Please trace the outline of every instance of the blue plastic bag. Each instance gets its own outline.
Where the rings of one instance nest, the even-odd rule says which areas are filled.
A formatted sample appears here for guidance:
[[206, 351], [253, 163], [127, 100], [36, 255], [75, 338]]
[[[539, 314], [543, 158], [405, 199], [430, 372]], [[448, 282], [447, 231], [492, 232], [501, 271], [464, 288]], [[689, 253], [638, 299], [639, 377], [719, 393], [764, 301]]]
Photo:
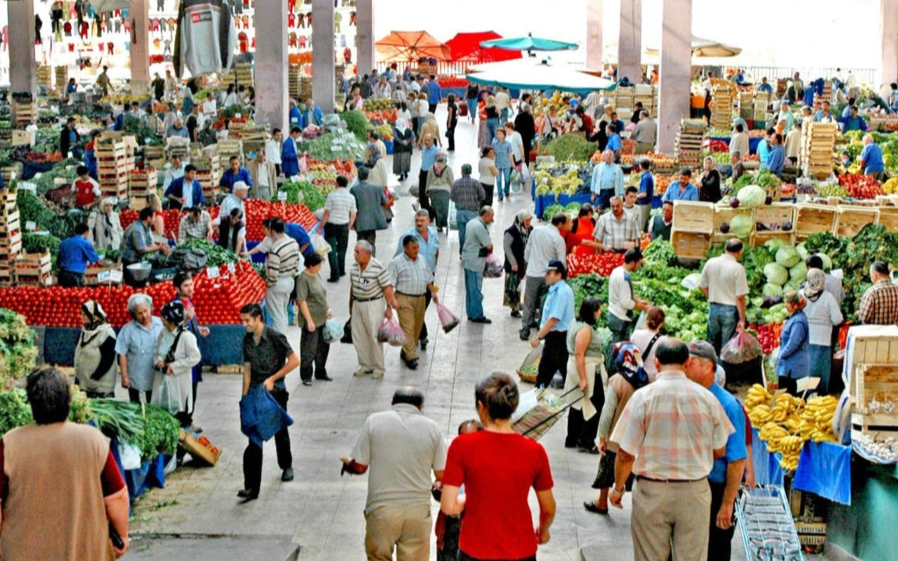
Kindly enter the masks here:
[[344, 330], [343, 325], [334, 318], [330, 318], [326, 322], [323, 328], [323, 339], [325, 343], [330, 344], [341, 340], [344, 335]]
[[292, 418], [263, 385], [260, 385], [250, 389], [249, 393], [241, 398], [240, 404], [241, 422], [241, 432], [249, 437], [251, 441], [261, 447], [265, 441], [269, 440], [279, 431], [293, 424]]

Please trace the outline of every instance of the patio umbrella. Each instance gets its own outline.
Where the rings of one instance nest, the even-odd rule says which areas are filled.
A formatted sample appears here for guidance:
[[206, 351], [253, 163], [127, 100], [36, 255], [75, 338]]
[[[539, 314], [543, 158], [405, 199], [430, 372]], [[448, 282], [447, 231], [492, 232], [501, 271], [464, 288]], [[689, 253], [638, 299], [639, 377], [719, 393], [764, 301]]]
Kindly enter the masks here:
[[[743, 49], [727, 45], [715, 41], [696, 37], [692, 37], [691, 50], [692, 57], [710, 57], [717, 58], [738, 56]], [[659, 55], [659, 50], [650, 48], [646, 50], [647, 54], [655, 56]]]
[[480, 63], [489, 62], [498, 62], [521, 58], [521, 52], [494, 48], [482, 48], [479, 43], [495, 39], [501, 39], [500, 35], [492, 31], [485, 32], [460, 33], [445, 43], [452, 52], [452, 60], [456, 62], [460, 61]]
[[383, 61], [400, 61], [409, 62], [416, 61], [422, 58], [431, 58], [441, 61], [449, 61], [452, 57], [449, 47], [436, 39], [425, 31], [401, 32], [393, 31], [387, 36], [375, 43], [378, 60]]
[[548, 39], [532, 37], [529, 33], [527, 37], [499, 39], [481, 42], [480, 46], [484, 48], [494, 48], [517, 51], [551, 51], [574, 50], [578, 48], [578, 44], [564, 42]]
[[548, 61], [537, 62], [533, 59], [526, 59], [479, 65], [472, 67], [466, 76], [469, 81], [477, 84], [496, 85], [513, 89], [528, 89], [537, 90], [556, 89], [577, 93], [586, 93], [597, 90], [612, 91], [618, 85], [613, 81], [599, 77], [602, 72], [592, 69], [569, 65], [554, 65]]

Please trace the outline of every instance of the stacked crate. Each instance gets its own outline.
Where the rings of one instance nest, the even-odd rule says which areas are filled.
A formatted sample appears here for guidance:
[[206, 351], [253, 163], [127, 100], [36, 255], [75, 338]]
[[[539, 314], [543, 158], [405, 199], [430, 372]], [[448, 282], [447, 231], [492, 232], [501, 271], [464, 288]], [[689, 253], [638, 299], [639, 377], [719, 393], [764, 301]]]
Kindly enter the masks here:
[[15, 263], [22, 249], [21, 228], [18, 211], [16, 205], [17, 188], [13, 182], [10, 188], [0, 189], [0, 287], [11, 287], [15, 282]]
[[52, 84], [52, 76], [51, 67], [43, 65], [38, 65], [37, 70], [37, 83], [39, 86], [43, 86], [50, 90]]
[[898, 408], [893, 407], [898, 400], [898, 328], [891, 326], [864, 325], [851, 327], [848, 332], [847, 349], [845, 359], [846, 385], [850, 394], [851, 412], [851, 426], [852, 441], [863, 435], [867, 435], [877, 441], [898, 437]]
[[754, 106], [755, 92], [752, 90], [743, 90], [739, 92], [738, 102], [739, 110], [739, 117], [747, 121], [754, 119]]
[[656, 116], [656, 91], [653, 85], [647, 84], [639, 84], [635, 86], [634, 103], [642, 103], [642, 108], [650, 113], [648, 114], [653, 117]]
[[49, 251], [42, 253], [37, 253], [29, 254], [21, 253], [16, 261], [15, 269], [16, 273], [16, 282], [18, 285], [41, 286], [51, 284], [51, 256]]
[[682, 259], [705, 259], [710, 248], [714, 224], [715, 206], [710, 203], [676, 200], [674, 204], [671, 235], [671, 244], [678, 257]]
[[270, 139], [270, 135], [268, 131], [268, 127], [260, 126], [256, 126], [251, 128], [244, 128], [241, 137], [244, 153], [248, 154], [260, 151], [264, 151], [266, 142]]
[[710, 124], [711, 128], [726, 130], [730, 128], [732, 121], [732, 113], [734, 102], [734, 92], [732, 88], [729, 84], [722, 84], [714, 87], [713, 94], [712, 93], [714, 102], [710, 120]]
[[55, 67], [55, 72], [56, 88], [61, 92], [65, 92], [68, 82], [68, 67], [64, 65]]
[[129, 158], [125, 144], [120, 139], [113, 137], [99, 138], [95, 146], [98, 169], [98, 179], [103, 197], [114, 197], [122, 200], [128, 197], [128, 174], [134, 166], [133, 156]]
[[838, 124], [834, 123], [812, 122], [805, 122], [802, 128], [801, 155], [801, 168], [805, 176], [814, 176], [821, 180], [832, 175], [833, 151], [838, 130]]
[[770, 103], [770, 92], [758, 92], [755, 96], [753, 105], [754, 107], [753, 121], [766, 121], [768, 113], [768, 107]]
[[243, 140], [234, 140], [230, 139], [228, 140], [220, 140], [217, 145], [217, 153], [221, 161], [226, 165], [230, 158], [230, 157], [235, 155], [242, 159], [244, 158]]
[[16, 126], [20, 126], [23, 127], [34, 123], [36, 119], [36, 105], [32, 102], [25, 103], [23, 102], [15, 102], [16, 116]]
[[288, 83], [288, 91], [290, 99], [297, 99], [300, 97], [301, 89], [301, 81], [302, 77], [301, 70], [301, 66], [293, 64], [289, 66]]
[[701, 165], [702, 151], [701, 153], [706, 128], [703, 120], [682, 119], [680, 125], [677, 135], [676, 142], [676, 150], [679, 167], [688, 166], [696, 167]]
[[151, 167], [147, 167], [142, 169], [135, 168], [128, 174], [129, 206], [132, 210], [139, 210], [148, 205], [147, 196], [156, 191], [157, 181], [157, 173], [155, 169]]
[[219, 184], [220, 174], [220, 169], [219, 156], [216, 154], [211, 154], [203, 151], [202, 155], [196, 155], [192, 157], [191, 162], [197, 169], [196, 178], [202, 186], [204, 198], [210, 204], [217, 202], [220, 192]]

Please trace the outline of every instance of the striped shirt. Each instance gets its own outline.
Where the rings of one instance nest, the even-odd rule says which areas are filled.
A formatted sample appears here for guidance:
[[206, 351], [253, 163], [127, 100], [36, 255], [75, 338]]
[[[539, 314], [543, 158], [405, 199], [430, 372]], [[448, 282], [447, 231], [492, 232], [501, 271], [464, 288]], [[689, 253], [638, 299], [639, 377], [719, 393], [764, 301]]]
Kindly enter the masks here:
[[393, 258], [388, 267], [391, 280], [397, 293], [412, 296], [423, 296], [427, 290], [428, 285], [434, 282], [434, 278], [426, 260], [420, 255], [414, 261], [403, 253]]
[[285, 235], [281, 235], [281, 237], [273, 241], [267, 255], [266, 268], [266, 274], [269, 285], [275, 284], [278, 280], [286, 278], [294, 278], [299, 270], [299, 260], [300, 254], [299, 247], [296, 241]]
[[473, 211], [475, 212], [479, 211], [486, 196], [485, 191], [481, 183], [470, 176], [463, 176], [454, 182], [450, 194], [451, 201], [455, 203], [457, 210]]
[[639, 235], [639, 229], [635, 219], [631, 216], [624, 213], [619, 221], [614, 217], [613, 213], [609, 211], [602, 215], [599, 219], [593, 232], [593, 236], [596, 241], [600, 242], [605, 250], [623, 250], [625, 242], [634, 242], [638, 241]]
[[609, 440], [619, 443], [619, 448], [636, 457], [633, 470], [636, 475], [662, 480], [695, 480], [707, 477], [714, 464], [713, 451], [725, 447], [729, 436], [735, 430], [720, 403], [711, 392], [688, 379], [683, 372], [660, 371], [655, 381], [633, 394], [620, 417]]
[[346, 188], [337, 188], [328, 195], [326, 201], [324, 208], [330, 211], [328, 222], [335, 225], [345, 225], [349, 224], [351, 218], [351, 214], [357, 212], [357, 207], [355, 197], [350, 194]]
[[392, 286], [392, 282], [389, 271], [376, 258], [372, 258], [363, 272], [357, 262], [352, 265], [350, 271], [351, 295], [354, 300], [369, 300], [379, 298], [384, 296], [384, 288]]

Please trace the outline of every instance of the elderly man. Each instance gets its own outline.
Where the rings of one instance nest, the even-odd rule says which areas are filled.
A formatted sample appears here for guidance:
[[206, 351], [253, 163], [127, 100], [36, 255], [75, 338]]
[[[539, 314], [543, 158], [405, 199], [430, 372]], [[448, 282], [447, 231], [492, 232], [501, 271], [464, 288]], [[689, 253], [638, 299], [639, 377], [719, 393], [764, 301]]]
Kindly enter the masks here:
[[[431, 225], [429, 213], [424, 210], [418, 210], [415, 215], [415, 226], [406, 231], [400, 238], [395, 255], [398, 256], [404, 252], [403, 240], [407, 236], [415, 236], [419, 243], [419, 251], [426, 261], [431, 272], [435, 277], [439, 253], [439, 237], [437, 232]], [[421, 350], [425, 350], [429, 342], [426, 321], [422, 325], [419, 338]], [[425, 312], [431, 301], [431, 294], [429, 290], [425, 294]]]
[[[373, 414], [368, 417], [350, 457], [342, 459], [341, 477], [344, 473], [362, 475], [370, 469], [367, 501], [365, 506], [366, 528], [365, 546], [368, 559], [384, 560], [393, 558], [394, 548], [398, 559], [429, 560], [431, 526], [430, 501], [432, 488], [438, 488], [443, 475], [447, 452], [441, 429], [436, 422], [423, 416], [424, 394], [415, 387], [404, 387], [394, 392], [390, 410]], [[432, 472], [436, 482], [430, 480]]]
[[673, 203], [669, 201], [665, 201], [662, 207], [662, 213], [654, 216], [648, 226], [648, 232], [653, 240], [660, 238], [666, 241], [670, 241], [672, 225], [673, 211]]
[[[154, 242], [151, 225], [156, 212], [150, 207], [144, 207], [140, 212], [137, 220], [130, 225], [123, 233], [121, 249], [120, 253], [124, 270], [124, 277], [125, 283], [133, 286], [136, 282], [127, 266], [140, 262], [143, 256], [148, 253], [159, 252], [167, 255], [172, 251], [168, 245]], [[62, 256], [59, 257], [60, 267], [62, 267]]]
[[889, 265], [882, 261], [875, 261], [870, 268], [870, 278], [873, 285], [866, 290], [862, 297], [857, 315], [858, 319], [865, 324], [882, 325], [893, 325], [898, 324], [898, 286], [892, 283], [889, 276]]
[[368, 241], [372, 248], [376, 248], [376, 231], [387, 229], [387, 223], [384, 208], [387, 202], [383, 187], [368, 181], [369, 169], [363, 166], [357, 170], [359, 182], [350, 189], [350, 194], [355, 198], [358, 214], [354, 224], [358, 240]]
[[657, 139], [657, 125], [654, 120], [649, 116], [649, 112], [643, 109], [640, 113], [639, 121], [631, 134], [631, 138], [637, 141], [636, 154], [644, 154], [653, 150], [655, 144]]
[[713, 468], [714, 460], [724, 456], [728, 438], [735, 430], [717, 399], [706, 389], [688, 379], [685, 374], [690, 351], [681, 340], [662, 337], [656, 345], [655, 358], [658, 374], [654, 382], [634, 393], [621, 415], [609, 440], [620, 444], [615, 466], [615, 482], [610, 493], [611, 505], [621, 509], [627, 478], [635, 472], [637, 481], [632, 502], [631, 528], [635, 561], [655, 561], [668, 559], [672, 552], [677, 561], [705, 561], [708, 557], [708, 524], [711, 508], [711, 493], [706, 479]]
[[265, 150], [257, 150], [255, 158], [249, 162], [247, 167], [254, 189], [254, 197], [264, 200], [270, 200], [277, 187], [276, 181], [277, 173], [276, 168], [274, 163], [269, 161]]
[[387, 80], [386, 76], [381, 75], [374, 89], [374, 98], [380, 100], [384, 100], [391, 99], [392, 95], [392, 89], [390, 84]]
[[466, 239], [462, 254], [462, 262], [465, 278], [466, 312], [470, 322], [488, 324], [493, 322], [484, 315], [482, 303], [483, 299], [482, 288], [483, 277], [486, 261], [486, 257], [492, 253], [493, 247], [487, 227], [494, 221], [494, 210], [489, 206], [485, 206], [480, 209], [478, 218], [470, 221], [466, 226]]
[[232, 193], [226, 196], [221, 203], [219, 215], [214, 224], [218, 225], [222, 217], [229, 216], [231, 211], [235, 208], [240, 208], [245, 217], [246, 214], [244, 206], [244, 201], [247, 195], [249, 187], [243, 181], [239, 181], [234, 184]]
[[607, 323], [612, 335], [612, 343], [628, 340], [635, 324], [633, 310], [647, 311], [651, 303], [636, 296], [631, 276], [641, 265], [643, 261], [643, 256], [639, 249], [630, 249], [625, 253], [624, 264], [614, 269], [609, 278], [609, 303], [607, 317]]
[[582, 240], [581, 244], [601, 250], [622, 253], [627, 250], [639, 247], [639, 228], [635, 219], [624, 211], [623, 201], [621, 197], [615, 196], [610, 201], [611, 211], [602, 215], [599, 219], [593, 233], [594, 240]]
[[186, 168], [180, 155], [175, 154], [172, 155], [170, 161], [165, 166], [165, 177], [163, 187], [163, 192], [166, 193], [172, 182], [184, 176]]
[[434, 284], [434, 277], [427, 260], [419, 256], [420, 245], [418, 235], [405, 235], [402, 239], [403, 252], [393, 258], [388, 268], [399, 306], [398, 310], [399, 322], [406, 336], [406, 341], [402, 348], [400, 358], [409, 369], [416, 369], [418, 365], [418, 341], [424, 322], [426, 303], [425, 294], [429, 293], [434, 301], [438, 301]]
[[306, 99], [306, 109], [303, 114], [304, 125], [306, 126], [312, 125], [321, 126], [323, 122], [323, 112], [319, 106], [318, 108], [313, 99]]
[[699, 201], [699, 193], [697, 187], [691, 183], [692, 171], [689, 167], [682, 169], [679, 174], [679, 179], [671, 183], [662, 197], [662, 201], [674, 201], [678, 200], [695, 201]]
[[718, 361], [718, 356], [712, 346], [705, 341], [693, 341], [688, 345], [690, 357], [686, 364], [686, 374], [689, 379], [708, 390], [719, 402], [735, 430], [728, 437], [724, 455], [715, 459], [712, 469], [708, 476], [711, 492], [710, 525], [708, 548], [708, 560], [729, 561], [731, 557], [731, 544], [735, 530], [733, 514], [736, 497], [743, 479], [747, 457], [745, 434], [745, 414], [742, 406], [733, 395], [715, 382], [715, 374]]
[[291, 128], [296, 127], [302, 129], [304, 126], [302, 114], [295, 100], [291, 99], [289, 103], [290, 107], [289, 112], [289, 123]]
[[596, 165], [593, 171], [590, 190], [592, 203], [603, 210], [608, 208], [611, 198], [616, 195], [620, 197], [623, 193], [623, 172], [619, 165], [614, 163], [614, 152], [611, 150], [605, 150], [602, 154], [602, 162]]
[[[435, 140], [431, 134], [425, 134], [423, 137], [423, 147], [421, 153], [421, 166], [419, 174], [418, 190], [419, 188], [418, 199], [420, 208], [427, 209], [431, 208], [426, 193], [428, 173], [436, 162], [436, 157], [439, 152], [439, 147], [436, 145]], [[422, 122], [424, 117], [422, 116]]]
[[540, 299], [549, 290], [545, 279], [546, 271], [551, 261], [555, 260], [566, 263], [566, 247], [562, 232], [570, 232], [573, 222], [568, 214], [563, 212], [553, 215], [550, 224], [533, 229], [527, 241], [524, 253], [524, 261], [528, 264], [525, 276], [524, 301], [522, 312], [522, 327], [519, 333], [521, 340], [529, 340], [531, 327], [537, 326], [536, 313]]
[[184, 125], [182, 118], [177, 118], [171, 127], [166, 130], [164, 137], [166, 139], [175, 137], [176, 138], [182, 138], [189, 139], [189, 133], [188, 129]]
[[265, 274], [267, 287], [266, 294], [266, 302], [272, 328], [277, 332], [286, 334], [288, 325], [287, 318], [287, 312], [290, 296], [294, 288], [295, 277], [299, 271], [300, 248], [297, 242], [285, 234], [285, 224], [281, 218], [271, 218], [269, 222], [270, 235], [272, 242], [266, 258]]
[[184, 175], [172, 182], [165, 191], [164, 194], [169, 200], [171, 208], [178, 209], [187, 209], [200, 206], [205, 202], [202, 186], [196, 178], [197, 168], [189, 163], [184, 169]]
[[725, 253], [708, 261], [702, 270], [699, 287], [710, 303], [707, 334], [708, 341], [713, 345], [715, 352], [719, 353], [721, 349], [732, 337], [737, 330], [741, 332], [745, 329], [746, 307], [746, 296], [749, 292], [745, 267], [739, 263], [744, 248], [743, 242], [736, 238], [727, 241]]
[[864, 147], [859, 157], [858, 163], [864, 174], [869, 175], [877, 180], [881, 180], [885, 171], [882, 151], [879, 145], [875, 143], [872, 135], [866, 134], [863, 138]]
[[354, 373], [355, 376], [373, 375], [377, 379], [382, 378], [385, 371], [383, 349], [383, 344], [377, 340], [377, 333], [384, 320], [392, 318], [392, 309], [399, 309], [400, 305], [395, 296], [390, 273], [377, 259], [373, 258], [373, 247], [366, 241], [359, 241], [354, 248], [355, 261], [350, 270], [350, 292], [349, 307], [351, 318], [351, 331], [353, 344], [358, 355], [359, 367]]
[[454, 182], [450, 192], [450, 200], [456, 205], [456, 223], [459, 233], [459, 248], [460, 256], [465, 244], [466, 225], [475, 218], [486, 198], [486, 193], [480, 182], [472, 178], [472, 167], [469, 163], [461, 166], [462, 176]]
[[551, 260], [544, 270], [545, 283], [549, 287], [540, 320], [540, 328], [535, 338], [531, 340], [531, 347], [538, 348], [541, 341], [545, 341], [536, 381], [537, 387], [548, 387], [557, 371], [561, 374], [562, 379], [566, 378], [569, 353], [567, 344], [568, 328], [575, 318], [574, 297], [572, 290], [566, 282], [566, 268], [563, 262], [558, 260]]
[[742, 152], [737, 150], [730, 153], [731, 173], [732, 182], [734, 183], [746, 172], [744, 164], [742, 161]]
[[222, 175], [219, 184], [228, 194], [232, 192], [236, 183], [241, 181], [245, 183], [248, 188], [253, 188], [253, 182], [248, 170], [241, 165], [240, 156], [232, 155], [229, 160], [229, 167]]
[[212, 220], [210, 214], [199, 205], [188, 208], [190, 211], [184, 213], [180, 221], [179, 226], [178, 243], [184, 243], [191, 240], [198, 239], [203, 239], [212, 240]]

